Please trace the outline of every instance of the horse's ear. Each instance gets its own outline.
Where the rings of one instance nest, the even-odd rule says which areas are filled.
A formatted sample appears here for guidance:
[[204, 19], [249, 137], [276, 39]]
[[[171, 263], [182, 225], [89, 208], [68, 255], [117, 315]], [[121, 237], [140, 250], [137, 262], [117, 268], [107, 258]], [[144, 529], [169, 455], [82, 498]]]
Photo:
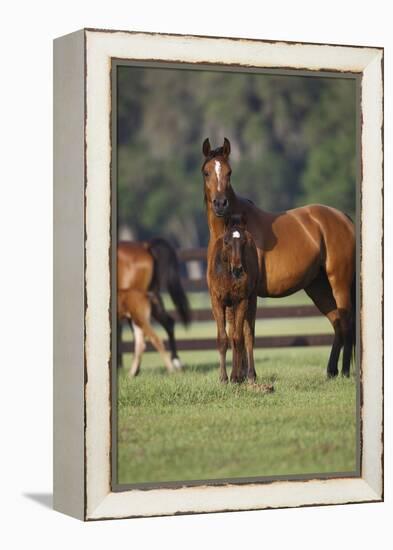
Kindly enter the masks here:
[[224, 140], [223, 149], [223, 154], [224, 158], [228, 158], [230, 154], [231, 150], [231, 147], [230, 142], [225, 136]]
[[202, 150], [205, 157], [208, 157], [211, 151], [211, 148], [209, 138], [206, 138], [203, 143], [203, 145]]

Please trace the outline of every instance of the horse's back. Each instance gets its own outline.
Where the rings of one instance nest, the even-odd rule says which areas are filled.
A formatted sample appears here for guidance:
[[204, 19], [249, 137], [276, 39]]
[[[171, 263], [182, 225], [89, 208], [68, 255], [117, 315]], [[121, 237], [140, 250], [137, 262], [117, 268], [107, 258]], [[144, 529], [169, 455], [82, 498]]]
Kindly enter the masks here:
[[315, 236], [320, 236], [324, 249], [325, 255], [325, 260], [328, 260], [327, 255], [331, 254], [347, 256], [354, 250], [356, 241], [354, 224], [349, 216], [337, 209], [324, 205], [317, 204], [313, 204], [289, 211], [287, 212], [297, 218], [302, 225]]
[[348, 216], [336, 209], [327, 206], [316, 204], [309, 205], [278, 213], [263, 212], [254, 205], [242, 203], [247, 211], [247, 227], [254, 239], [258, 253], [261, 273], [260, 296], [285, 296], [307, 286], [317, 275], [321, 268], [337, 267], [340, 263], [349, 266], [349, 271], [354, 266], [355, 234], [353, 223]]
[[154, 261], [150, 252], [149, 252], [147, 243], [141, 243], [125, 241], [118, 242], [117, 253], [117, 281], [119, 290], [134, 289], [142, 291], [146, 291], [150, 285], [153, 275]]

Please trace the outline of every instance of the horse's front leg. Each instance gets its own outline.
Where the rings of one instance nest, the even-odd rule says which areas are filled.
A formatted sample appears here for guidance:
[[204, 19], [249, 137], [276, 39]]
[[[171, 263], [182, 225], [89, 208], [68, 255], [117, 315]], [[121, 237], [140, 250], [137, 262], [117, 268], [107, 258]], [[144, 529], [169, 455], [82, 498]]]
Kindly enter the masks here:
[[232, 345], [233, 361], [231, 375], [231, 382], [235, 382], [237, 383], [243, 381], [242, 366], [242, 359], [244, 352], [244, 322], [248, 304], [248, 300], [243, 300], [234, 307], [234, 324], [232, 338]]
[[216, 321], [217, 327], [217, 343], [220, 359], [220, 373], [219, 378], [221, 383], [226, 383], [228, 379], [226, 368], [226, 354], [228, 346], [228, 339], [225, 326], [225, 309], [216, 297], [212, 295], [211, 297], [212, 309], [214, 317]]

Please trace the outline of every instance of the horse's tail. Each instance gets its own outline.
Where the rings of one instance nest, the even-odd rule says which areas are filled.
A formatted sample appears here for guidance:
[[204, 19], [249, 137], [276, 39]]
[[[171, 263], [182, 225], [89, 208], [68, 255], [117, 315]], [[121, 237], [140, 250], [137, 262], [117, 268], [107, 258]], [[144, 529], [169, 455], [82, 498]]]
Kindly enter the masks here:
[[356, 275], [355, 273], [353, 280], [351, 288], [351, 293], [352, 313], [351, 317], [352, 341], [352, 359], [355, 363], [356, 355], [356, 320], [357, 316], [356, 305]]
[[154, 270], [152, 286], [157, 286], [159, 290], [167, 290], [174, 304], [182, 322], [185, 326], [189, 324], [191, 317], [189, 303], [181, 282], [179, 264], [175, 249], [164, 238], [154, 238], [149, 243], [149, 249], [154, 259]]

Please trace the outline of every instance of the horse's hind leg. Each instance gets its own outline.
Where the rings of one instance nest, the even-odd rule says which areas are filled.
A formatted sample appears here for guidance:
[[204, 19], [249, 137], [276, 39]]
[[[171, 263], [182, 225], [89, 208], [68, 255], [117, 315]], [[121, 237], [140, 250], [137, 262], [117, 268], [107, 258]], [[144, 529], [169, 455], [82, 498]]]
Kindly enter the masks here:
[[339, 321], [344, 347], [343, 353], [342, 372], [343, 375], [348, 377], [350, 373], [350, 365], [352, 352], [353, 340], [352, 309], [350, 290], [350, 286], [348, 289], [344, 284], [339, 288], [337, 284], [335, 289], [333, 286], [333, 293], [337, 304], [339, 317]]
[[342, 371], [342, 375], [349, 377], [350, 373], [350, 367], [352, 355], [354, 340], [354, 336], [352, 320], [350, 318], [348, 327], [346, 324], [344, 335], [344, 345], [343, 356]]
[[334, 339], [327, 367], [327, 377], [335, 377], [338, 373], [338, 362], [343, 343], [343, 338], [342, 329], [340, 321], [340, 315], [329, 281], [324, 271], [321, 271], [318, 276], [305, 290], [308, 295], [313, 301], [319, 310], [328, 318], [334, 329]]
[[151, 300], [152, 306], [152, 316], [162, 325], [166, 332], [168, 336], [168, 341], [171, 352], [171, 356], [172, 362], [174, 367], [178, 369], [182, 368], [182, 364], [178, 356], [176, 342], [174, 332], [175, 321], [167, 312], [164, 306], [162, 299], [160, 295], [155, 293]]

